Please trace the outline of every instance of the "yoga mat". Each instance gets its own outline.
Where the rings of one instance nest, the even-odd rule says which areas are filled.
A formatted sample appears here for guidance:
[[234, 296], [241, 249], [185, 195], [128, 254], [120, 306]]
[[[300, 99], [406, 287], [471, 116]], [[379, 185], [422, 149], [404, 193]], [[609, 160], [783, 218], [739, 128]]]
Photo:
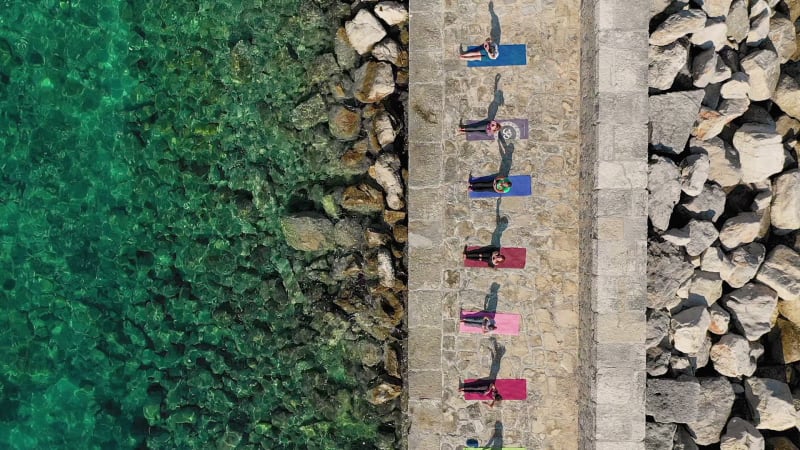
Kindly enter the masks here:
[[[503, 400], [523, 400], [527, 398], [527, 379], [498, 379], [493, 382]], [[492, 400], [492, 396], [483, 393], [473, 392], [464, 392], [464, 396], [465, 400]], [[472, 382], [483, 381], [478, 379], [468, 379], [464, 381], [465, 386]]]
[[495, 447], [479, 447], [481, 448], [476, 448], [476, 450], [526, 450], [526, 448], [516, 447], [503, 447], [499, 449]]
[[[505, 268], [508, 269], [521, 269], [525, 267], [526, 263], [526, 248], [506, 247], [501, 247], [500, 253], [506, 257], [506, 260], [501, 264], [496, 267], [499, 269]], [[464, 257], [464, 267], [489, 267], [486, 261], [469, 260]], [[469, 246], [467, 250], [472, 250], [482, 248], [478, 246]]]
[[[511, 189], [508, 193], [486, 192], [481, 192], [469, 191], [469, 198], [489, 198], [498, 197], [521, 196], [530, 196], [532, 192], [531, 183], [531, 176], [527, 175], [516, 175], [508, 177], [512, 184]], [[492, 176], [482, 177], [474, 178], [469, 181], [491, 181], [496, 177]]]
[[[497, 328], [489, 333], [504, 335], [519, 335], [521, 316], [517, 314], [500, 313], [477, 311], [462, 311], [460, 319], [469, 318], [479, 318], [488, 317], [493, 319]], [[482, 334], [482, 326], [473, 326], [460, 322], [460, 332], [467, 333], [473, 333]]]
[[[529, 139], [529, 123], [527, 119], [494, 119], [501, 124], [501, 128], [498, 134], [502, 134], [503, 138], [507, 141], [518, 139]], [[483, 133], [471, 132], [473, 133], [466, 133], [466, 140], [469, 141], [495, 140], [498, 135], [493, 136]], [[482, 121], [474, 120], [468, 120], [465, 124], [472, 124]]]
[[[476, 61], [468, 61], [467, 66], [472, 67], [510, 66], [517, 65], [527, 65], [527, 54], [526, 44], [509, 44], [507, 45], [499, 45], [499, 54], [498, 58], [493, 60], [486, 58]], [[467, 49], [469, 51], [476, 51], [483, 46], [473, 46]]]

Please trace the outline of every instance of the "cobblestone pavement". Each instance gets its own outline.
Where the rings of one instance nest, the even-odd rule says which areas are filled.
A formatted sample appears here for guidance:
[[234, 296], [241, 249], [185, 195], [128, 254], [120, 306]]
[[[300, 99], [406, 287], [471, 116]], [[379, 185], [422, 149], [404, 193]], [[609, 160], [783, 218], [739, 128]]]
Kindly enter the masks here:
[[[488, 2], [473, 0], [412, 0], [410, 7], [409, 190], [409, 371], [408, 376], [409, 450], [456, 449], [472, 437], [485, 444], [501, 422], [503, 445], [538, 449], [573, 449], [578, 447], [578, 358], [579, 70], [579, 2], [575, 0], [496, 0], [492, 8], [500, 24], [500, 44], [527, 44], [527, 66], [469, 68], [458, 57], [459, 43], [479, 44], [494, 31]], [[495, 200], [469, 200], [466, 188], [468, 176], [496, 174], [502, 160], [498, 141], [468, 142], [456, 132], [460, 120], [485, 118], [495, 95], [496, 75], [503, 102], [497, 109], [497, 118], [528, 118], [530, 126], [529, 140], [513, 140], [512, 174], [533, 176], [533, 196], [503, 198], [498, 211], [510, 221], [502, 237], [502, 245], [528, 248], [527, 267], [522, 270], [463, 269], [461, 252], [465, 244], [488, 245], [497, 222]], [[520, 313], [523, 318], [520, 336], [496, 336], [496, 342], [506, 348], [497, 377], [528, 379], [528, 398], [524, 401], [506, 401], [492, 409], [481, 403], [464, 401], [457, 389], [459, 380], [489, 375], [493, 341], [489, 336], [457, 333], [460, 307], [480, 309], [495, 282], [497, 286], [497, 311]]]

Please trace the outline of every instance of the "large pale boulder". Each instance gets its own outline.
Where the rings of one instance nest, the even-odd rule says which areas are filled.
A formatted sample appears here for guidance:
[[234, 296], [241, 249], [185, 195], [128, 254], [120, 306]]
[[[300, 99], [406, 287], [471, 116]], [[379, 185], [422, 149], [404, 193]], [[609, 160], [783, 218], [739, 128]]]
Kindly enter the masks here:
[[731, 4], [731, 0], [700, 0], [699, 2], [702, 8], [706, 13], [710, 17], [714, 17], [725, 16], [728, 14]]
[[354, 74], [354, 95], [356, 99], [363, 103], [377, 103], [387, 96], [393, 93], [395, 89], [394, 77], [391, 64], [384, 62], [369, 61], [357, 69]]
[[719, 58], [713, 46], [697, 54], [692, 60], [691, 70], [694, 87], [703, 88], [712, 83], [716, 76], [717, 63]]
[[663, 22], [656, 29], [649, 37], [649, 43], [653, 45], [667, 45], [684, 36], [700, 30], [705, 27], [707, 16], [703, 11], [694, 9], [680, 11], [670, 16]]
[[710, 160], [707, 154], [699, 153], [692, 153], [682, 160], [680, 165], [681, 171], [681, 187], [684, 193], [691, 196], [696, 196], [700, 194], [708, 177], [710, 169]]
[[720, 89], [720, 96], [725, 99], [743, 99], [749, 97], [750, 88], [747, 75], [743, 72], [736, 72], [731, 74], [731, 79], [723, 84]]
[[779, 58], [781, 64], [786, 63], [790, 59], [797, 49], [796, 40], [796, 31], [793, 22], [787, 17], [781, 14], [776, 13], [769, 19], [769, 29], [768, 36], [777, 51]]
[[646, 423], [645, 438], [644, 444], [646, 450], [673, 450], [673, 440], [677, 425], [673, 423], [661, 424], [663, 423]]
[[377, 18], [367, 9], [361, 9], [352, 20], [346, 22], [345, 27], [347, 38], [350, 44], [359, 54], [363, 55], [369, 53], [374, 45], [386, 36], [386, 31]]
[[731, 377], [752, 376], [757, 367], [757, 360], [764, 352], [763, 346], [757, 342], [750, 342], [745, 338], [736, 334], [725, 334], [717, 343], [712, 346], [710, 353], [710, 357], [714, 365], [714, 369], [723, 376]]
[[704, 271], [718, 273], [724, 281], [730, 274], [734, 267], [729, 258], [719, 247], [712, 246], [705, 250], [701, 256], [700, 268]]
[[784, 72], [780, 75], [772, 100], [780, 107], [783, 112], [796, 119], [800, 119], [800, 83], [792, 74]]
[[646, 347], [651, 348], [659, 345], [664, 338], [668, 336], [670, 327], [670, 317], [666, 312], [655, 310], [649, 310], [646, 322]]
[[697, 352], [702, 348], [711, 319], [706, 308], [702, 306], [697, 306], [681, 311], [680, 313], [673, 315], [671, 323], [671, 332], [674, 348], [689, 355]]
[[763, 437], [756, 427], [749, 422], [739, 417], [732, 417], [728, 423], [720, 442], [720, 450], [765, 450], [765, 442]]
[[701, 411], [696, 420], [686, 422], [686, 426], [695, 436], [695, 442], [699, 445], [709, 445], [719, 442], [721, 435], [731, 411], [735, 397], [732, 386], [726, 378], [721, 377], [698, 378], [701, 387], [698, 405]]
[[650, 160], [648, 171], [648, 189], [649, 193], [648, 198], [648, 212], [652, 225], [659, 230], [664, 230], [668, 227], [673, 208], [679, 200], [681, 191], [680, 171], [673, 161], [657, 155], [653, 155]]
[[389, 209], [400, 210], [405, 206], [403, 199], [403, 194], [404, 186], [400, 174], [401, 168], [401, 162], [398, 156], [392, 153], [385, 152], [380, 154], [375, 163], [369, 168], [368, 173], [383, 189], [386, 194], [386, 201]]
[[756, 275], [756, 279], [775, 290], [782, 299], [792, 301], [796, 301], [800, 300], [800, 254], [790, 248], [783, 245], [779, 245], [772, 249]]
[[692, 90], [649, 96], [650, 143], [656, 152], [675, 154], [682, 153], [692, 131], [704, 94], [703, 90]]
[[702, 154], [706, 154], [709, 159], [709, 165], [708, 180], [718, 184], [723, 188], [737, 185], [741, 180], [741, 169], [739, 159], [738, 151], [730, 145], [718, 137], [714, 137], [704, 141], [697, 138], [692, 138], [689, 145], [691, 153]]
[[800, 327], [789, 321], [778, 317], [776, 323], [776, 327], [778, 331], [780, 346], [775, 351], [776, 355], [783, 364], [789, 364], [800, 361]]
[[755, 341], [770, 331], [772, 318], [777, 307], [777, 293], [767, 286], [756, 283], [749, 283], [744, 286], [731, 292], [724, 296], [722, 301], [723, 305], [731, 314], [732, 320], [736, 327], [748, 340]]
[[647, 248], [648, 252], [647, 265], [647, 295], [648, 307], [656, 310], [664, 308], [674, 302], [676, 293], [682, 284], [693, 275], [694, 269], [693, 265], [687, 261], [682, 250], [667, 242], [661, 242], [649, 241]]
[[770, 23], [771, 9], [766, 0], [752, 0], [750, 7], [750, 29], [747, 35], [746, 41], [748, 46], [755, 47], [759, 46], [768, 36], [770, 27]]
[[727, 273], [721, 273], [722, 279], [734, 288], [740, 288], [755, 277], [766, 255], [766, 249], [762, 244], [754, 242], [737, 248], [728, 255], [726, 261], [729, 265], [729, 269]]
[[724, 127], [735, 119], [745, 114], [750, 104], [749, 98], [738, 98], [736, 99], [725, 99], [721, 101], [716, 110], [705, 106], [701, 107], [699, 112], [697, 121], [692, 130], [692, 135], [702, 140], [708, 140], [718, 135], [723, 131]]
[[402, 50], [397, 42], [389, 38], [386, 38], [374, 46], [371, 53], [374, 58], [380, 61], [386, 61], [398, 67], [402, 67], [407, 66], [408, 60], [408, 54]]
[[800, 327], [800, 301], [794, 300], [787, 300], [780, 298], [778, 304], [778, 308], [781, 315], [796, 325]]
[[722, 295], [722, 280], [719, 273], [713, 272], [708, 272], [701, 270], [695, 270], [694, 274], [691, 279], [688, 295], [689, 300], [693, 303], [705, 306], [713, 305]]
[[402, 24], [408, 21], [409, 15], [406, 9], [402, 4], [395, 1], [381, 1], [374, 8], [374, 13], [382, 20], [390, 26]]
[[700, 48], [707, 49], [711, 49], [718, 51], [728, 44], [727, 31], [727, 24], [721, 19], [713, 19], [707, 21], [706, 25], [703, 29], [693, 33], [690, 39], [691, 43]]
[[726, 200], [726, 195], [724, 190], [718, 185], [714, 183], [706, 183], [701, 193], [681, 204], [681, 207], [685, 210], [687, 214], [696, 219], [715, 222], [721, 216], [724, 211]]
[[797, 426], [797, 413], [793, 405], [793, 401], [789, 385], [774, 379], [753, 377], [745, 380], [745, 396], [752, 414], [754, 423], [757, 428], [780, 431]]
[[746, 38], [750, 28], [748, 5], [747, 0], [733, 0], [726, 18], [726, 23], [728, 27], [728, 36], [732, 41], [737, 43], [741, 42]]
[[688, 58], [688, 46], [683, 40], [679, 40], [665, 46], [650, 45], [649, 54], [649, 60], [648, 81], [651, 88], [662, 90], [666, 90], [671, 87], [677, 75], [684, 66], [686, 66]]
[[743, 212], [726, 220], [719, 234], [720, 242], [725, 249], [729, 250], [754, 241], [758, 236], [760, 229], [761, 218], [757, 213], [751, 212]]
[[742, 170], [742, 181], [746, 183], [754, 183], [762, 181], [782, 170], [784, 161], [784, 154], [781, 136], [777, 132], [775, 126], [758, 123], [744, 123], [735, 133], [733, 139], [733, 145], [739, 153], [739, 157]]
[[709, 327], [709, 332], [719, 335], [723, 335], [726, 334], [729, 328], [730, 318], [730, 314], [717, 303], [713, 303], [709, 309], [709, 313], [711, 320]]
[[775, 229], [776, 234], [786, 234], [792, 231], [800, 228], [800, 170], [794, 169], [781, 174], [773, 180], [773, 194], [770, 211], [771, 224]]
[[665, 423], [684, 423], [697, 421], [705, 412], [700, 410], [702, 395], [702, 387], [696, 378], [690, 377], [683, 377], [678, 379], [647, 379], [646, 394], [646, 414], [654, 417], [656, 422]]
[[381, 149], [385, 149], [387, 145], [393, 144], [397, 136], [397, 133], [393, 124], [393, 120], [389, 113], [385, 111], [381, 111], [374, 116], [372, 120], [372, 129], [377, 139]]
[[[780, 61], [777, 53], [769, 49], [754, 50], [747, 54], [740, 62], [742, 69], [749, 77], [750, 91], [750, 99], [754, 101], [761, 101], [769, 99], [775, 90], [780, 73]], [[770, 19], [767, 17], [767, 24]]]
[[335, 248], [334, 231], [334, 225], [328, 218], [320, 214], [299, 214], [281, 218], [281, 229], [288, 245], [297, 250], [309, 252], [314, 251], [329, 251]]

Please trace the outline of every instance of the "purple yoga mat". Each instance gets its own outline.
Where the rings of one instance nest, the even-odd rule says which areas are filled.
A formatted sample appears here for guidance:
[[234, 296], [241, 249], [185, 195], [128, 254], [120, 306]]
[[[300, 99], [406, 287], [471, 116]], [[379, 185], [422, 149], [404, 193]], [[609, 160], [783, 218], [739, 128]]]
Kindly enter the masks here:
[[[494, 119], [500, 123], [502, 127], [498, 134], [503, 134], [504, 139], [508, 141], [518, 139], [528, 139], [529, 135], [528, 119]], [[494, 136], [490, 136], [484, 133], [472, 132], [474, 133], [467, 133], [465, 138], [469, 141], [490, 140], [496, 139], [497, 135]], [[466, 121], [467, 124], [471, 124], [479, 122], [475, 120]]]
[[[527, 398], [527, 386], [526, 379], [498, 379], [493, 381], [496, 388], [503, 400], [523, 400]], [[464, 392], [464, 396], [465, 400], [492, 400], [492, 396], [484, 393], [476, 392]], [[465, 386], [471, 383], [482, 381], [477, 379], [468, 379], [464, 381]]]
[[[465, 311], [461, 312], [461, 319], [468, 318], [479, 318], [488, 317], [493, 319], [496, 329], [488, 332], [489, 334], [512, 335], [519, 335], [521, 315], [517, 314], [500, 313], [477, 311]], [[459, 331], [465, 333], [483, 333], [481, 326], [468, 324], [461, 322]]]

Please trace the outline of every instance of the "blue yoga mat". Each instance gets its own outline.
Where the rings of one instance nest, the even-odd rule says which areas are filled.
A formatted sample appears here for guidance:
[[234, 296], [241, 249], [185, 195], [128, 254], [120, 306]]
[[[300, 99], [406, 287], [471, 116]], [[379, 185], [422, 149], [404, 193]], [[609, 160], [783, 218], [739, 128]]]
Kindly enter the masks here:
[[[487, 198], [513, 196], [528, 196], [532, 194], [531, 180], [531, 176], [527, 175], [508, 176], [512, 184], [511, 189], [508, 193], [501, 194], [496, 192], [479, 192], [469, 191], [469, 198]], [[470, 181], [490, 181], [494, 179], [494, 176], [488, 176], [484, 177], [474, 178]]]
[[[499, 45], [499, 58], [492, 60], [487, 58], [477, 61], [468, 61], [468, 67], [510, 66], [513, 65], [526, 65], [527, 63], [526, 44], [511, 44], [509, 45]], [[482, 47], [479, 46], [468, 48], [468, 51], [476, 51]]]

